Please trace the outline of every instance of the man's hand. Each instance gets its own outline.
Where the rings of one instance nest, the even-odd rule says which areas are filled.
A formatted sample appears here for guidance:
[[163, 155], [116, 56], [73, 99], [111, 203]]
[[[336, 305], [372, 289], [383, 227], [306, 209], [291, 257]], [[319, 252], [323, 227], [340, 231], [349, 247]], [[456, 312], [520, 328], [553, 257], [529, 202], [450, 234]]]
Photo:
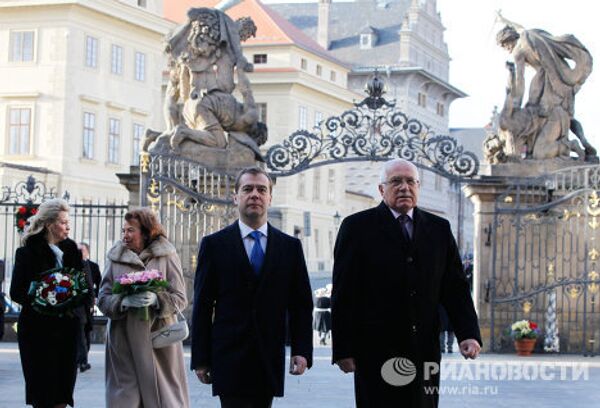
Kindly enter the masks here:
[[290, 362], [290, 366], [289, 370], [290, 374], [295, 375], [302, 375], [305, 371], [307, 367], [307, 359], [302, 356], [292, 356]]
[[479, 344], [476, 340], [472, 339], [467, 339], [460, 342], [459, 347], [461, 353], [465, 359], [473, 359], [477, 358], [480, 352], [481, 348]]
[[200, 367], [194, 370], [199, 380], [204, 384], [210, 384], [212, 383], [212, 379], [210, 373], [210, 369], [207, 367]]
[[346, 358], [336, 361], [336, 363], [344, 373], [350, 373], [355, 371], [356, 370], [355, 359], [353, 358]]

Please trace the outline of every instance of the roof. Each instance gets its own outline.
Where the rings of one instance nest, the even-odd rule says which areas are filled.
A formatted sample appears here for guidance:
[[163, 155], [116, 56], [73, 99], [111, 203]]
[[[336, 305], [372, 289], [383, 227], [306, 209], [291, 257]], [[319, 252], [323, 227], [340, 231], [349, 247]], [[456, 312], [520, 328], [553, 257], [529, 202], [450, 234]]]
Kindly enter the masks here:
[[[243, 17], [251, 16], [257, 27], [256, 36], [245, 41], [242, 45], [293, 45], [340, 65], [349, 67], [324, 49], [315, 41], [270, 7], [265, 5], [258, 0], [245, 0], [225, 12], [234, 20]], [[187, 9], [194, 7], [214, 7], [220, 0], [169, 0], [165, 5], [164, 9], [165, 17], [179, 23], [185, 23], [187, 19]]]
[[[403, 18], [411, 4], [411, 0], [400, 0], [384, 2], [366, 1], [358, 1], [352, 2], [331, 2], [329, 31], [330, 43], [329, 52], [337, 58], [354, 66], [393, 65], [397, 63], [400, 55], [399, 44], [399, 31], [401, 27]], [[286, 3], [284, 4], [270, 4], [270, 7], [287, 19], [307, 35], [313, 38], [317, 37], [318, 9], [318, 3]], [[378, 38], [376, 47], [360, 49], [359, 45], [361, 29], [367, 26], [375, 27]]]

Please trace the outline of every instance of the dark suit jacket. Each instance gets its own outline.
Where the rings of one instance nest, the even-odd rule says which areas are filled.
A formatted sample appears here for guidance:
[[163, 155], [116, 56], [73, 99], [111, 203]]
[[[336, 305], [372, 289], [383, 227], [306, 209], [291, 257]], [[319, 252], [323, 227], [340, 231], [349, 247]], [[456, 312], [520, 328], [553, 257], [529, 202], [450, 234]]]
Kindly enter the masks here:
[[[481, 343], [477, 318], [467, 283], [464, 277], [457, 247], [447, 220], [415, 207], [413, 215], [413, 237], [409, 243], [402, 236], [399, 223], [393, 216], [389, 208], [382, 202], [380, 206], [348, 216], [341, 225], [335, 246], [333, 278], [332, 315], [333, 361], [353, 356], [357, 363], [357, 402], [359, 407], [399, 406], [402, 401], [408, 407], [437, 406], [437, 396], [424, 396], [421, 382], [423, 362], [440, 362], [438, 305], [442, 304], [447, 311], [459, 341], [472, 337]], [[402, 387], [385, 386], [381, 374], [382, 363], [393, 357], [409, 358], [417, 368], [417, 377], [410, 385]], [[433, 386], [440, 378], [433, 377]]]
[[282, 396], [284, 387], [286, 314], [288, 316], [291, 339], [291, 354], [306, 357], [310, 368], [312, 364], [312, 295], [300, 241], [285, 234], [269, 225], [265, 261], [259, 277], [254, 273], [243, 245], [239, 226], [237, 222], [220, 231], [205, 237], [201, 242], [196, 273], [192, 325], [192, 370], [205, 365], [210, 367], [213, 381], [213, 395], [246, 396], [261, 395]]
[[99, 288], [101, 283], [102, 277], [98, 264], [88, 259], [88, 260], [83, 261], [85, 266], [86, 264], [89, 269], [91, 276], [91, 280], [93, 287], [94, 297], [98, 297]]

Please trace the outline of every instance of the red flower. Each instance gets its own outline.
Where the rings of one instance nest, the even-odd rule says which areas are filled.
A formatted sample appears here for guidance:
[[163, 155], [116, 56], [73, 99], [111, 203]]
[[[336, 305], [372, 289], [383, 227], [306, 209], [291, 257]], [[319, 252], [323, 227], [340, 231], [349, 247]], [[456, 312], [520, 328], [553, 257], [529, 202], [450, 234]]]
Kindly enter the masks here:
[[19, 214], [23, 215], [27, 212], [27, 208], [23, 206], [19, 208], [18, 211]]
[[530, 320], [529, 324], [530, 322], [530, 327], [533, 331], [534, 330], [538, 328], [538, 326], [535, 322], [531, 322]]
[[43, 299], [47, 298], [48, 292], [49, 292], [49, 288], [44, 288], [42, 291], [42, 298], [45, 298]]
[[33, 215], [37, 214], [37, 208], [32, 208], [30, 212], [32, 216]]
[[26, 221], [23, 219], [19, 219], [17, 223], [18, 227], [21, 229], [23, 229], [25, 227]]
[[67, 293], [63, 292], [64, 293], [57, 293], [56, 296], [57, 301], [60, 303], [66, 300], [67, 298]]
[[59, 284], [59, 286], [67, 288], [70, 288], [72, 285], [70, 281], [68, 281], [62, 280]]

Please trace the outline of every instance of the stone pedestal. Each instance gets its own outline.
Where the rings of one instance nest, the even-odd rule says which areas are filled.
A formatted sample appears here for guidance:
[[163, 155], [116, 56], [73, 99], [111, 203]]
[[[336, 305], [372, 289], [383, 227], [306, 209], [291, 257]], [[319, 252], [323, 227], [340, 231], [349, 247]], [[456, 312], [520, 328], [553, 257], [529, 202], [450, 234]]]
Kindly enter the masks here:
[[130, 166], [130, 170], [129, 173], [120, 173], [116, 174], [119, 179], [119, 182], [124, 185], [129, 192], [129, 208], [136, 207], [140, 206], [140, 166]]

